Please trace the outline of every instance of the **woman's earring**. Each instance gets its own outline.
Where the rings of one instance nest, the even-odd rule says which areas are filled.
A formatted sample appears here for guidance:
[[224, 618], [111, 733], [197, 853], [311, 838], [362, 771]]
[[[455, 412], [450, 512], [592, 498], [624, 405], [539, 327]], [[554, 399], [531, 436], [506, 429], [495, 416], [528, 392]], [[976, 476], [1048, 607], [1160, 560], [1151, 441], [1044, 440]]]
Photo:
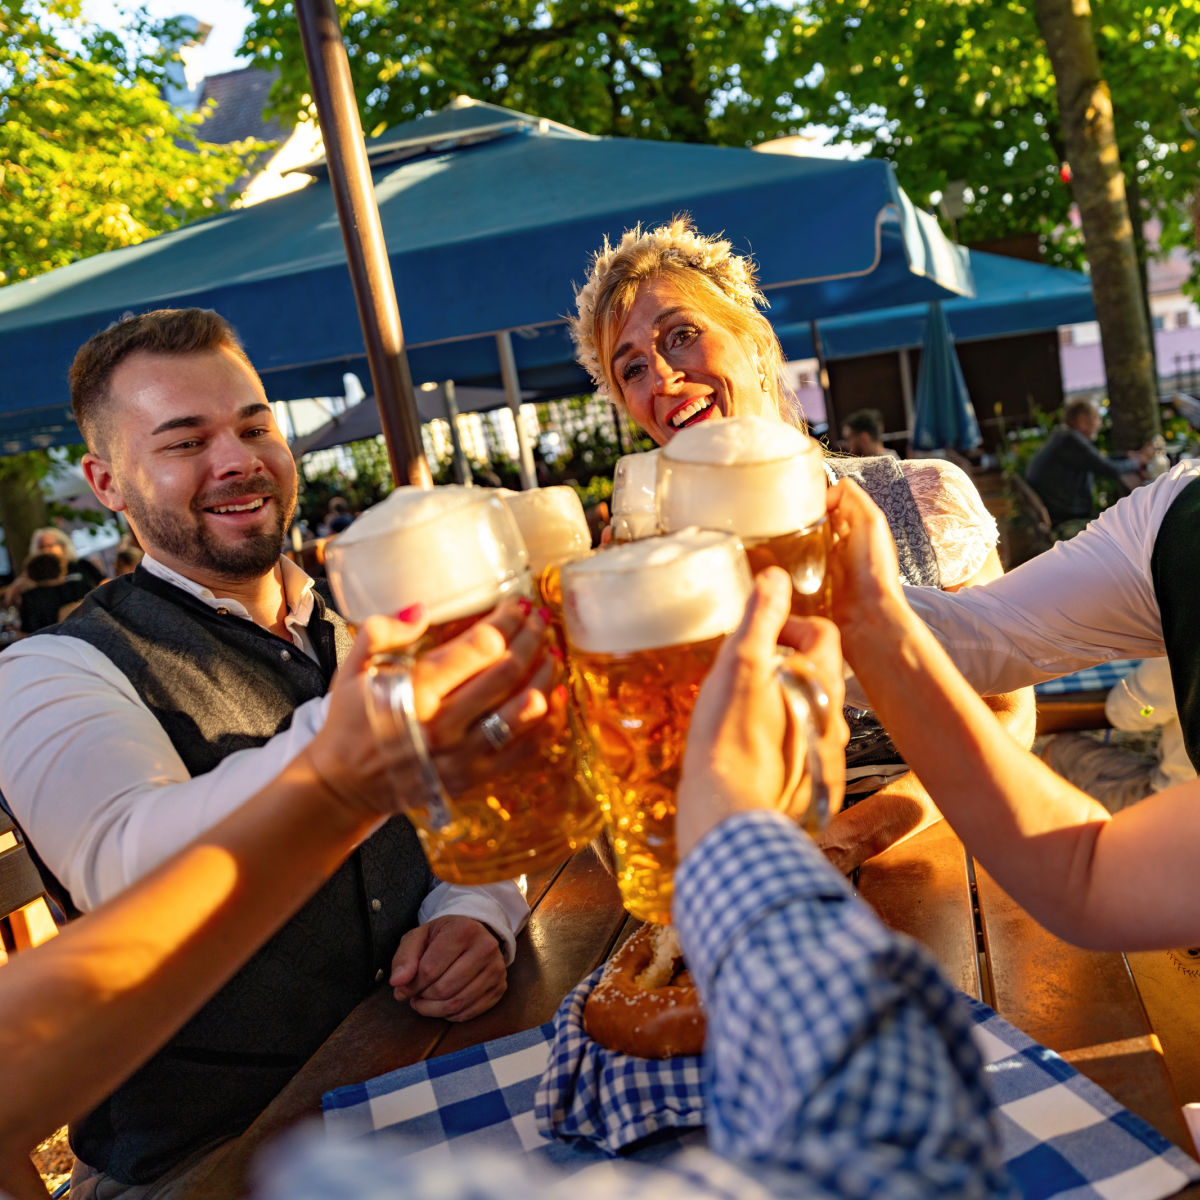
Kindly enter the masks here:
[[767, 373], [758, 355], [756, 353], [753, 357], [754, 364], [757, 370], [760, 383], [760, 389], [764, 392], [769, 392], [768, 386]]

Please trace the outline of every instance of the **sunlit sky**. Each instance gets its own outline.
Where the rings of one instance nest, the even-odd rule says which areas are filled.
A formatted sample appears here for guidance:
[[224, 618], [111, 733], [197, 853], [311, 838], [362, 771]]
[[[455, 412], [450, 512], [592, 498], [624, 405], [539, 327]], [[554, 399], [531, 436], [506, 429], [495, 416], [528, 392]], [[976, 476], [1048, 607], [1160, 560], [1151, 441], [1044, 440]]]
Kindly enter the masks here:
[[[142, 0], [142, 5], [156, 17], [164, 18], [182, 15], [190, 15], [212, 26], [212, 30], [197, 56], [200, 72], [203, 76], [219, 74], [241, 66], [236, 57], [236, 51], [249, 18], [242, 0]], [[85, 0], [84, 11], [90, 19], [107, 28], [118, 29], [124, 24], [122, 10], [137, 5], [116, 3], [112, 0]]]

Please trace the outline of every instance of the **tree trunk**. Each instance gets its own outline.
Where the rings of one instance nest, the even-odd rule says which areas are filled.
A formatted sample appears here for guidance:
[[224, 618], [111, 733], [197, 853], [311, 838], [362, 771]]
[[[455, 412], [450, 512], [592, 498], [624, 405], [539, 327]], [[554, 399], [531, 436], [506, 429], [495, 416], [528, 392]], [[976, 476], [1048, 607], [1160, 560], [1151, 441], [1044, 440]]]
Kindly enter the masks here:
[[40, 474], [36, 469], [23, 464], [24, 455], [8, 459], [0, 476], [0, 519], [13, 575], [18, 574], [25, 559], [34, 530], [49, 524], [47, 506], [40, 485]]
[[1144, 316], [1147, 325], [1150, 356], [1150, 370], [1157, 389], [1160, 372], [1158, 365], [1150, 300], [1148, 273], [1148, 256], [1143, 225], [1144, 216], [1140, 193], [1140, 183], [1135, 166], [1132, 165], [1125, 179], [1128, 204], [1131, 216], [1135, 254], [1137, 262], [1140, 293]]
[[1034, 12], [1055, 73], [1059, 119], [1071, 169], [1073, 194], [1079, 208], [1101, 337], [1115, 449], [1130, 450], [1141, 446], [1160, 429], [1149, 329], [1142, 301], [1133, 231], [1113, 126], [1111, 97], [1101, 74], [1087, 0], [1034, 0]]

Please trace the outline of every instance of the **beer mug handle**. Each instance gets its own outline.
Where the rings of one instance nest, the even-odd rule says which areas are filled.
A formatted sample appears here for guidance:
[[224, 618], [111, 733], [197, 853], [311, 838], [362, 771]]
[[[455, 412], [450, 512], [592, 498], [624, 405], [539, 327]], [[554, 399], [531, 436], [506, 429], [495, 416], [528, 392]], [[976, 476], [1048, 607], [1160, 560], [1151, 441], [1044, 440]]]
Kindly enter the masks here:
[[453, 820], [449, 806], [449, 799], [431, 755], [416, 711], [411, 658], [399, 655], [376, 655], [370, 663], [367, 671], [373, 700], [368, 709], [373, 731], [380, 740], [403, 739], [423, 784], [423, 805], [427, 814], [425, 824], [439, 832], [450, 827]]
[[830, 718], [831, 701], [824, 688], [812, 675], [798, 673], [790, 669], [786, 661], [780, 661], [775, 673], [783, 688], [785, 697], [806, 739], [806, 767], [810, 782], [810, 798], [808, 807], [800, 823], [812, 835], [827, 826], [831, 814], [830, 792], [821, 762], [818, 741], [826, 729]]

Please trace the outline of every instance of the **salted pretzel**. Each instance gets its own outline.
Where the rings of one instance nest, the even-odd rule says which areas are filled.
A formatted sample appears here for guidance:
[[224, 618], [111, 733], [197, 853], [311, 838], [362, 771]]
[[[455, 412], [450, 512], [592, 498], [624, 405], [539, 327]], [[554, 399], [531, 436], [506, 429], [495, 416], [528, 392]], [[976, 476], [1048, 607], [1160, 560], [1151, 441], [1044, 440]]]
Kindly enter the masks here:
[[706, 1024], [698, 992], [684, 963], [678, 939], [673, 927], [647, 923], [633, 934], [607, 964], [601, 978], [586, 1001], [583, 1015], [584, 1029], [597, 1043], [617, 1052], [654, 1059], [702, 1053]]

